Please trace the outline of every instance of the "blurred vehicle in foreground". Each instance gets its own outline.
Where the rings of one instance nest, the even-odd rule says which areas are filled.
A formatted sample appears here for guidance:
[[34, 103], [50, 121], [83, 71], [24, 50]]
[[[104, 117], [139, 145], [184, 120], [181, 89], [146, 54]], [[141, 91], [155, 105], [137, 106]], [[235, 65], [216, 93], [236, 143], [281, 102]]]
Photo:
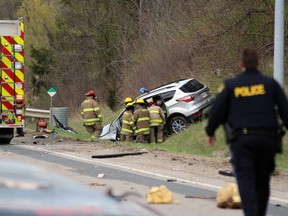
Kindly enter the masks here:
[[39, 168], [30, 165], [8, 160], [0, 160], [1, 164], [0, 171], [0, 215], [7, 216], [81, 216], [152, 216], [148, 210], [129, 202], [123, 202], [108, 196], [107, 194], [85, 187], [79, 183]]

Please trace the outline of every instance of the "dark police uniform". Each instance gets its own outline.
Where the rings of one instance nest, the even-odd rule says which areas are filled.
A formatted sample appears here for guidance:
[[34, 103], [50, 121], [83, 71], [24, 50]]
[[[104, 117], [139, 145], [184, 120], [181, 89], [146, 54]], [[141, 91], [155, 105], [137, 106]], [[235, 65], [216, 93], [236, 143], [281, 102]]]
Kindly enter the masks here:
[[209, 115], [208, 124], [206, 128], [206, 132], [209, 137], [214, 136], [215, 131], [220, 124], [228, 124], [237, 136], [232, 137], [229, 143], [232, 160], [231, 160], [238, 185], [245, 216], [264, 216], [265, 214], [269, 197], [269, 188], [270, 176], [274, 170], [275, 166], [276, 142], [276, 132], [279, 127], [277, 119], [277, 109], [287, 129], [288, 126], [288, 105], [286, 97], [283, 91], [277, 82], [273, 79], [265, 76], [256, 70], [248, 70], [226, 81], [224, 89], [217, 97]]

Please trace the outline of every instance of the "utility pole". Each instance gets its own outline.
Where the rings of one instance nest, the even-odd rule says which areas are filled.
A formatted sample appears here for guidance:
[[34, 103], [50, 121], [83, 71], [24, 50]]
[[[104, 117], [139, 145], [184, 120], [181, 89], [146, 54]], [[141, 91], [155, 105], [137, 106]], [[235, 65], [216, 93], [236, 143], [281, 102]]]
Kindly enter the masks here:
[[275, 0], [275, 13], [274, 34], [274, 76], [275, 80], [279, 83], [282, 88], [284, 87], [284, 0]]

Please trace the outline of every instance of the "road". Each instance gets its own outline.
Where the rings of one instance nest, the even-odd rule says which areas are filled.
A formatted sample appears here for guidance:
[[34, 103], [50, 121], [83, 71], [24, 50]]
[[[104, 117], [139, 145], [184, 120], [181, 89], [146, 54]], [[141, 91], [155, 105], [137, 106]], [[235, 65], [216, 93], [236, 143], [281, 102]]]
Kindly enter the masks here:
[[[141, 199], [137, 198], [137, 202], [145, 203], [145, 194], [147, 194], [152, 186], [166, 185], [173, 193], [175, 202], [173, 204], [157, 205], [148, 205], [153, 209], [159, 212], [163, 215], [172, 216], [194, 216], [204, 216], [211, 215], [211, 211], [216, 216], [238, 216], [242, 215], [241, 210], [221, 209], [216, 207], [215, 199], [192, 199], [185, 198], [185, 195], [202, 196], [215, 197], [217, 192], [218, 185], [209, 184], [201, 182], [197, 182], [186, 179], [177, 178], [177, 181], [168, 182], [167, 179], [174, 179], [177, 175], [162, 173], [156, 173], [138, 168], [120, 165], [114, 160], [105, 159], [105, 161], [97, 159], [79, 157], [73, 153], [50, 150], [28, 143], [24, 144], [14, 139], [11, 145], [0, 145], [0, 152], [1, 158], [8, 158], [32, 164], [51, 170], [56, 173], [78, 181], [94, 190], [106, 191], [108, 188], [112, 188], [113, 192], [117, 195], [127, 192], [134, 192], [140, 195]], [[288, 199], [281, 197], [276, 197], [270, 201], [268, 212], [268, 216], [287, 216], [288, 208]], [[102, 173], [106, 175], [102, 178], [97, 177]]]

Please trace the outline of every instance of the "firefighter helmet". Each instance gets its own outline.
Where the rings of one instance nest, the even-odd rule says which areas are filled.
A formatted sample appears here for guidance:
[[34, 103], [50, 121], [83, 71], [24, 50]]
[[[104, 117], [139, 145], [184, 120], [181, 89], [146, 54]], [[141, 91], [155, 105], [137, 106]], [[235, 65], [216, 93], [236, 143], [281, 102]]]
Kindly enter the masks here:
[[96, 92], [92, 90], [89, 91], [84, 95], [89, 96], [94, 96], [95, 97], [96, 96]]
[[133, 107], [134, 106], [133, 103], [127, 103], [126, 105], [126, 109], [128, 107]]
[[129, 97], [125, 98], [124, 102], [127, 104], [128, 103], [132, 103], [133, 101], [132, 97]]
[[136, 104], [145, 104], [145, 103], [144, 99], [140, 98], [136, 100]]
[[143, 94], [148, 92], [148, 89], [144, 87], [143, 87], [139, 89], [140, 94]]

